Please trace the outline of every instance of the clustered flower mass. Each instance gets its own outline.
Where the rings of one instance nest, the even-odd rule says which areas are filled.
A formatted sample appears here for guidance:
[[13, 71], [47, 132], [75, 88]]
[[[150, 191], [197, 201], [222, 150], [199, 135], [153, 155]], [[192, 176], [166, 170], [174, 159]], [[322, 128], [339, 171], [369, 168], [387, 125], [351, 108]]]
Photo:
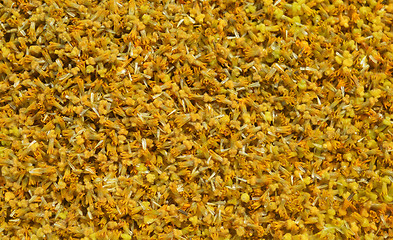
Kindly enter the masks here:
[[262, 0], [194, 0], [103, 0], [3, 0], [0, 6], [0, 239], [9, 239], [214, 239], [393, 239], [393, 98], [393, 2], [389, 0]]

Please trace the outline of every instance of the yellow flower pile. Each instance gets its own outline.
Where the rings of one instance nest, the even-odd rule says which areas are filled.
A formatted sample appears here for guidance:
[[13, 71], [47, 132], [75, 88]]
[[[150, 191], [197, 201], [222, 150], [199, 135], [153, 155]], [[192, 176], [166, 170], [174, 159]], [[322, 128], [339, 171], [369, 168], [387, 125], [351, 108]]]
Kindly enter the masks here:
[[393, 230], [393, 4], [392, 0], [296, 0], [203, 0], [129, 0], [3, 0], [0, 6], [0, 240], [75, 239], [285, 239], [393, 239]]

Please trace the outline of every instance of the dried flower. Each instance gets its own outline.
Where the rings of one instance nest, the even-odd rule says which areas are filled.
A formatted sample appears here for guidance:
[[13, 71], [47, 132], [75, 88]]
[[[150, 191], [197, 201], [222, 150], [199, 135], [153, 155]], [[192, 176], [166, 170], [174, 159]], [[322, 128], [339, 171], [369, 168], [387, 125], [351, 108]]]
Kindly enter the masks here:
[[0, 19], [0, 74], [2, 78], [0, 85], [0, 183], [2, 190], [0, 217], [0, 238], [86, 238], [131, 239], [135, 238], [222, 239], [241, 238], [266, 239], [361, 238], [370, 239], [391, 237], [393, 180], [391, 155], [393, 134], [390, 73], [393, 65], [391, 22], [392, 4], [372, 1], [365, 3], [336, 1], [328, 2], [299, 0], [292, 2], [266, 0], [260, 3], [237, 1], [207, 2], [175, 1], [164, 4], [158, 1], [131, 1], [117, 0], [98, 4], [80, 1], [57, 1], [51, 5], [39, 2], [5, 1]]

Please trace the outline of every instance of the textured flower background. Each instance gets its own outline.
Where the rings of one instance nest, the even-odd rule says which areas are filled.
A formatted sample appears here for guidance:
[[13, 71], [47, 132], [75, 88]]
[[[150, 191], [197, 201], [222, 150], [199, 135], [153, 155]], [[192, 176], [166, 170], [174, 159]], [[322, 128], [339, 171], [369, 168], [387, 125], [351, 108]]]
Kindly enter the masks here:
[[393, 239], [393, 233], [393, 98], [393, 1], [357, 0], [276, 0], [135, 1], [115, 0], [100, 1], [84, 0], [2, 0], [0, 7], [0, 238], [5, 239], [273, 239]]

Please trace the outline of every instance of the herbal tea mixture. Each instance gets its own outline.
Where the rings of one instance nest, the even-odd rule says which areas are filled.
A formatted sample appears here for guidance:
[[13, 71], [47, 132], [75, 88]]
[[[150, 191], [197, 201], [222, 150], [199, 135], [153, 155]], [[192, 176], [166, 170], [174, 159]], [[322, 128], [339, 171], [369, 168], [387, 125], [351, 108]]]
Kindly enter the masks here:
[[0, 6], [0, 239], [93, 239], [284, 239], [393, 239], [393, 76], [393, 0], [358, 0], [266, 0], [262, 1], [248, 0], [153, 0], [149, 1], [103, 0], [2, 0]]

